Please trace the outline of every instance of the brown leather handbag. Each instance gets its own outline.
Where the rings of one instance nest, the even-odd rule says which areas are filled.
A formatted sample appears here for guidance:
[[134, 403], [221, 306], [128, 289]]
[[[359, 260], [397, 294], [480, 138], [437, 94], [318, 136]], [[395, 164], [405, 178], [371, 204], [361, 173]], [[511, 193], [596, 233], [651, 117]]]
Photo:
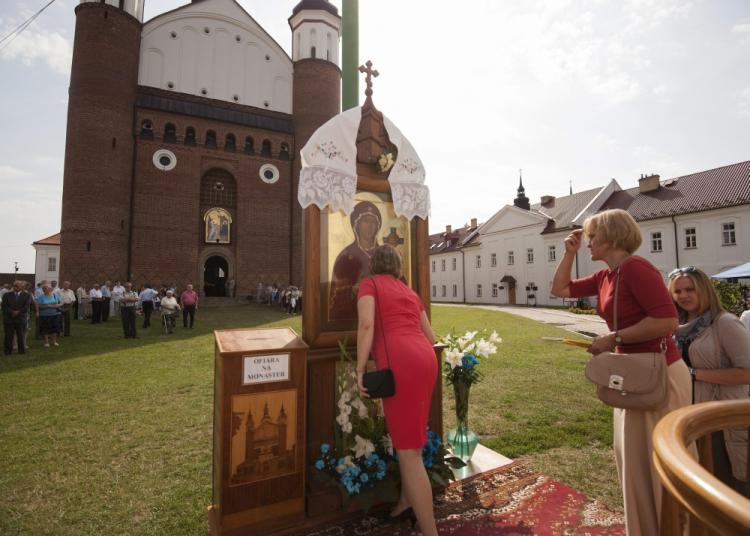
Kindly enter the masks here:
[[[662, 339], [661, 352], [653, 352], [626, 354], [605, 352], [593, 356], [586, 365], [585, 373], [587, 378], [597, 385], [597, 396], [601, 401], [610, 406], [618, 408], [648, 411], [657, 409], [666, 402], [667, 392], [666, 339]], [[618, 267], [614, 298], [614, 329], [618, 330], [617, 311], [620, 271]]]

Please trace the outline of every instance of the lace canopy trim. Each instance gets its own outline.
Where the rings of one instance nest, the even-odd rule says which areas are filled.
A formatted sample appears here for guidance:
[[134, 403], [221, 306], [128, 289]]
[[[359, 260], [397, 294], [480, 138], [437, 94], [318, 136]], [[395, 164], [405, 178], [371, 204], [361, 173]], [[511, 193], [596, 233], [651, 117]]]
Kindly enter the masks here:
[[348, 215], [353, 210], [357, 179], [355, 175], [348, 175], [331, 169], [327, 169], [319, 166], [309, 166], [301, 170], [298, 194], [298, 202], [305, 209], [313, 203], [322, 210], [329, 206], [333, 211], [342, 210]]
[[427, 186], [420, 184], [411, 184], [403, 183], [401, 184], [391, 184], [394, 204], [394, 210], [397, 215], [402, 216], [410, 220], [417, 216], [425, 220], [429, 216], [430, 210], [430, 192]]
[[[348, 216], [354, 208], [354, 196], [356, 192], [356, 139], [361, 119], [361, 107], [356, 107], [339, 114], [320, 127], [301, 150], [301, 168], [298, 196], [298, 201], [303, 208], [315, 203], [321, 210], [328, 206], [333, 210], [343, 210]], [[428, 187], [424, 185], [425, 169], [413, 146], [387, 117], [383, 116], [384, 124], [390, 140], [397, 148], [397, 158], [389, 175], [395, 213], [410, 220], [416, 216], [426, 220], [430, 211], [430, 197]]]

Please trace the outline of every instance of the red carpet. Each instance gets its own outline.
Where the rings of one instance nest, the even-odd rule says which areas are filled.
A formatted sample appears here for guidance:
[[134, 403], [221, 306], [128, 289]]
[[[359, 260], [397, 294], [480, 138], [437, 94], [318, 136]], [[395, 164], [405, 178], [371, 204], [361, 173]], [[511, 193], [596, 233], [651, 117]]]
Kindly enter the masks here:
[[[452, 484], [444, 492], [435, 497], [435, 511], [440, 534], [463, 536], [508, 535], [625, 535], [622, 515], [608, 511], [604, 506], [572, 488], [531, 470], [520, 461]], [[298, 536], [403, 536], [420, 534], [406, 523], [399, 525], [388, 525], [381, 521], [383, 511], [338, 523], [331, 523], [307, 530]]]

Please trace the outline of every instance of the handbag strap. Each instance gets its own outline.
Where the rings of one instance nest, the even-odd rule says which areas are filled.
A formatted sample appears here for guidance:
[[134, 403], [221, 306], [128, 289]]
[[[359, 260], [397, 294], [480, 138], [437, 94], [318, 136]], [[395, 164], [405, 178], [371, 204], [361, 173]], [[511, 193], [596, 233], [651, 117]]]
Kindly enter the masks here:
[[[618, 266], [617, 271], [614, 295], [614, 326], [615, 334], [618, 330], [618, 299], [620, 278], [621, 264]], [[666, 337], [663, 337], [660, 342], [660, 349], [661, 353], [666, 353], [667, 348], [667, 344]]]
[[379, 303], [379, 293], [378, 286], [376, 282], [376, 276], [372, 276], [372, 281], [375, 288], [376, 294], [376, 308], [375, 315], [379, 322], [380, 329], [383, 339], [385, 347], [386, 352], [386, 356], [388, 368], [390, 368], [388, 347], [387, 344], [387, 338], [384, 331], [382, 319], [379, 313], [380, 308]]

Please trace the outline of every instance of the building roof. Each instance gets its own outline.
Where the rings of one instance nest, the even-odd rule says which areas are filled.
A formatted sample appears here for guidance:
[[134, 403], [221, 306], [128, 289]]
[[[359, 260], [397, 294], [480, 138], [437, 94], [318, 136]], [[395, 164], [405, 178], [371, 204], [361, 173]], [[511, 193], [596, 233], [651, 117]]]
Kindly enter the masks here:
[[557, 232], [571, 228], [573, 221], [581, 212], [594, 198], [603, 188], [599, 187], [566, 196], [555, 198], [553, 202], [549, 203], [544, 206], [540, 203], [536, 203], [531, 206], [531, 210], [539, 212], [543, 214], [551, 219], [542, 234], [547, 234]]
[[33, 241], [32, 245], [41, 245], [60, 246], [61, 242], [61, 235], [62, 234], [58, 233], [34, 242]]
[[448, 233], [444, 231], [445, 232], [429, 235], [429, 247], [428, 252], [430, 255], [440, 253], [446, 253], [460, 249], [461, 245], [468, 235], [477, 228], [466, 225]]
[[616, 192], [604, 203], [601, 210], [618, 208], [626, 210], [639, 221], [716, 209], [746, 204], [750, 204], [750, 161], [734, 164], [661, 181], [660, 187], [652, 192], [640, 193], [638, 187]]
[[306, 10], [322, 10], [327, 11], [334, 15], [338, 16], [338, 12], [337, 8], [326, 0], [301, 0], [293, 9], [293, 15], [296, 15], [299, 11]]

